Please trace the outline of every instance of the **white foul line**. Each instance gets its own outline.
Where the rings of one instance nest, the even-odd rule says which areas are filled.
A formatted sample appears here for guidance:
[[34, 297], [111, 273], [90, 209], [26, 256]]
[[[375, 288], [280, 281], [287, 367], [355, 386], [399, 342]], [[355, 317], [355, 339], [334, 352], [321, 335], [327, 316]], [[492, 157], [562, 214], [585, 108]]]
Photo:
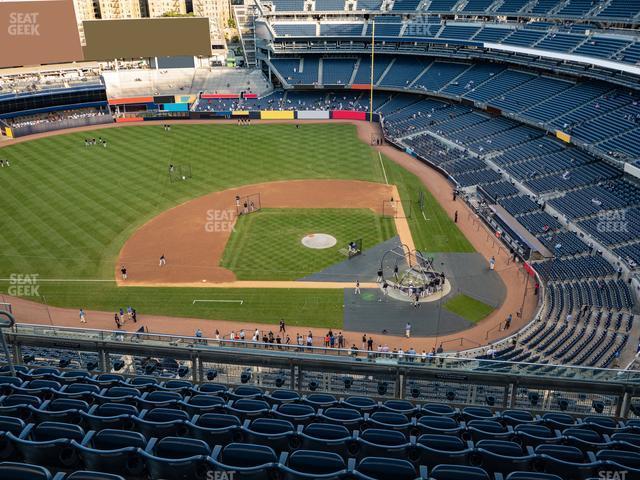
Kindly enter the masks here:
[[382, 169], [385, 180], [385, 183], [388, 184], [388, 180], [381, 155], [380, 151], [379, 153], [378, 151], [379, 157], [379, 159]]
[[196, 304], [198, 302], [206, 302], [227, 303], [238, 303], [243, 304], [243, 300], [226, 300], [224, 299], [216, 300], [198, 299], [194, 299], [192, 304]]
[[425, 211], [422, 211], [422, 215], [425, 221], [429, 221], [428, 220], [424, 212]]

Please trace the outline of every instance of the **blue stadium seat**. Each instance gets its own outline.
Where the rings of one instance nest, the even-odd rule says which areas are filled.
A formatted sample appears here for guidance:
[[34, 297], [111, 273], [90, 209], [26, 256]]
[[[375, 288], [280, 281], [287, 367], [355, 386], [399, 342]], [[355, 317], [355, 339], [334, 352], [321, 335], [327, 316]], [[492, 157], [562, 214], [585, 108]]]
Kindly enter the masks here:
[[268, 393], [263, 396], [265, 400], [272, 404], [281, 404], [285, 403], [296, 402], [300, 400], [300, 395], [296, 392], [292, 390], [279, 389]]
[[467, 425], [467, 429], [473, 441], [476, 442], [485, 439], [506, 440], [510, 440], [513, 436], [513, 430], [511, 426], [505, 426], [498, 422], [493, 420], [471, 420]]
[[330, 407], [325, 410], [321, 409], [318, 412], [318, 419], [323, 422], [328, 423], [332, 423], [346, 426], [347, 428], [357, 429], [362, 425], [364, 418], [358, 410], [346, 408], [334, 407]]
[[54, 477], [54, 480], [125, 480], [125, 477], [118, 475], [100, 472], [98, 471], [77, 471], [67, 474], [59, 474]]
[[159, 391], [144, 392], [141, 397], [137, 399], [137, 405], [142, 410], [148, 410], [156, 408], [167, 408], [176, 407], [179, 402], [183, 400], [183, 396], [179, 393], [174, 391]]
[[0, 397], [0, 416], [10, 416], [26, 419], [31, 415], [30, 408], [31, 407], [39, 408], [43, 401], [38, 397], [33, 395], [15, 394], [11, 394], [6, 396]]
[[271, 414], [276, 418], [290, 421], [296, 424], [307, 424], [315, 420], [317, 413], [315, 409], [311, 405], [292, 403], [284, 403], [286, 404], [274, 405]]
[[133, 428], [133, 422], [132, 418], [138, 415], [138, 410], [135, 406], [121, 403], [104, 403], [104, 404], [92, 406], [88, 412], [80, 411], [80, 415], [83, 419], [83, 423], [89, 428], [93, 430], [100, 430], [112, 428], [114, 429]]
[[224, 447], [220, 446], [216, 446], [211, 456], [210, 462], [212, 467], [218, 470], [235, 472], [234, 478], [244, 480], [270, 480], [275, 476], [278, 469], [278, 458], [273, 450], [267, 446], [250, 444], [231, 443]]
[[490, 475], [480, 467], [439, 464], [430, 471], [429, 478], [437, 480], [490, 480]]
[[389, 411], [399, 413], [406, 415], [411, 416], [418, 412], [420, 409], [420, 407], [406, 400], [387, 400], [380, 405], [380, 409], [384, 411]]
[[358, 452], [357, 458], [362, 459], [366, 457], [381, 457], [406, 459], [410, 457], [416, 458], [415, 441], [414, 437], [408, 438], [400, 431], [368, 428], [361, 433], [357, 438]]
[[368, 427], [386, 429], [402, 431], [406, 436], [415, 425], [415, 422], [412, 418], [411, 420], [405, 415], [399, 413], [376, 411], [370, 415], [365, 413], [365, 423]]
[[188, 479], [205, 478], [207, 469], [207, 459], [211, 452], [211, 448], [203, 440], [181, 437], [165, 437], [160, 439], [152, 438], [144, 450], [139, 450], [146, 464], [148, 472], [152, 478], [163, 479]]
[[12, 392], [12, 387], [14, 386], [18, 387], [22, 385], [24, 381], [18, 377], [4, 376], [0, 376], [0, 396], [8, 394]]
[[466, 421], [475, 420], [486, 420], [499, 418], [489, 408], [485, 407], [477, 407], [473, 406], [464, 408], [461, 413], [462, 418]]
[[27, 463], [56, 468], [75, 468], [79, 463], [79, 458], [71, 443], [72, 441], [81, 442], [85, 435], [81, 427], [77, 425], [54, 422], [44, 422], [38, 425], [30, 424], [26, 426], [19, 436], [14, 436], [11, 432], [7, 432], [7, 437], [13, 444], [23, 460]]
[[185, 424], [189, 419], [188, 414], [184, 411], [176, 409], [164, 408], [154, 408], [154, 409], [142, 411], [137, 417], [132, 418], [136, 429], [143, 433], [147, 438], [179, 435], [185, 433], [187, 429]]
[[79, 423], [81, 419], [80, 412], [88, 412], [90, 407], [86, 401], [78, 399], [62, 398], [54, 398], [56, 399], [46, 401], [38, 408], [31, 406], [29, 408], [33, 418], [38, 423], [46, 421], [53, 421], [65, 423]]
[[569, 414], [563, 413], [550, 412], [543, 415], [542, 418], [542, 422], [551, 428], [558, 429], [562, 429], [576, 425], [576, 419]]
[[557, 430], [552, 430], [544, 425], [528, 424], [523, 424], [517, 425], [514, 429], [515, 439], [524, 445], [535, 446], [545, 443], [559, 443], [562, 438], [560, 432]]
[[347, 465], [342, 457], [336, 453], [311, 450], [297, 450], [289, 455], [285, 453], [280, 457], [280, 474], [284, 480], [337, 480], [348, 477], [348, 473]]
[[75, 383], [67, 385], [53, 395], [57, 398], [65, 398], [83, 400], [93, 404], [96, 395], [100, 393], [100, 389], [97, 385], [90, 383]]
[[601, 448], [606, 448], [608, 445], [608, 441], [602, 437], [599, 433], [591, 429], [572, 427], [563, 430], [562, 435], [563, 435], [564, 443], [575, 446], [586, 452]]
[[426, 415], [440, 416], [451, 417], [456, 417], [460, 414], [458, 410], [448, 405], [444, 404], [424, 404], [421, 409], [421, 414]]
[[190, 436], [204, 441], [212, 447], [219, 444], [227, 444], [232, 442], [241, 440], [242, 436], [241, 429], [242, 424], [239, 418], [234, 415], [215, 413], [206, 413], [201, 415], [196, 415], [189, 421], [186, 424]]
[[50, 472], [42, 466], [15, 462], [0, 462], [0, 477], [4, 480], [50, 480], [53, 478]]
[[284, 420], [268, 418], [258, 418], [251, 421], [247, 420], [243, 426], [242, 430], [245, 440], [250, 443], [265, 445], [273, 448], [276, 452], [289, 451], [291, 447], [291, 442], [295, 435], [296, 431], [294, 425], [290, 422]]
[[345, 407], [354, 409], [358, 410], [362, 413], [370, 413], [379, 408], [379, 403], [369, 397], [352, 396], [345, 399], [340, 400], [340, 404]]
[[470, 457], [473, 452], [473, 446], [472, 442], [464, 441], [458, 437], [450, 435], [432, 434], [424, 434], [417, 438], [417, 449], [419, 457], [419, 463], [427, 466], [430, 468], [442, 463], [456, 465], [464, 465], [468, 464]]
[[586, 479], [592, 476], [599, 465], [591, 451], [584, 453], [578, 448], [570, 445], [558, 445], [542, 444], [535, 448], [535, 452], [538, 456], [537, 464], [541, 467], [544, 472], [551, 473], [566, 478], [575, 478]]
[[94, 396], [99, 403], [126, 403], [134, 405], [136, 404], [138, 398], [141, 397], [141, 391], [135, 388], [122, 386], [114, 386], [103, 389], [99, 394], [94, 394]]
[[143, 473], [145, 466], [143, 461], [138, 453], [139, 449], [144, 449], [148, 442], [141, 433], [123, 430], [104, 429], [98, 432], [92, 431], [88, 432], [81, 442], [72, 442], [82, 460], [84, 467], [91, 470], [116, 474], [128, 477], [137, 477]]
[[354, 473], [356, 477], [361, 480], [385, 480], [389, 479], [400, 480], [420, 480], [430, 478], [427, 474], [427, 468], [424, 466], [415, 467], [411, 462], [404, 460], [388, 458], [372, 457], [368, 457], [359, 462]]
[[223, 411], [225, 406], [225, 400], [222, 398], [215, 395], [203, 394], [198, 394], [193, 396], [184, 398], [178, 402], [179, 408], [183, 409], [191, 416], [197, 414], [202, 414], [210, 412], [214, 412]]
[[257, 418], [265, 415], [269, 412], [270, 408], [269, 404], [263, 400], [247, 399], [240, 399], [235, 401], [226, 407], [228, 412], [236, 415], [243, 420]]
[[245, 386], [247, 385], [237, 387], [231, 391], [226, 392], [227, 397], [232, 400], [245, 399], [256, 399], [263, 398], [264, 394], [263, 390], [257, 387], [249, 386]]
[[300, 424], [298, 427], [297, 437], [300, 443], [300, 448], [310, 450], [320, 450], [337, 453], [344, 458], [355, 455], [357, 451], [358, 447], [353, 435], [345, 426], [339, 425], [319, 423], [313, 423], [304, 427]]
[[485, 439], [479, 441], [476, 445], [474, 454], [479, 460], [479, 465], [487, 471], [491, 473], [499, 473], [506, 474], [512, 471], [518, 470], [522, 470], [526, 471], [531, 469], [533, 461], [536, 458], [532, 448], [528, 447], [524, 451], [520, 445], [514, 442], [502, 440], [493, 440]]
[[338, 400], [332, 395], [326, 394], [315, 393], [313, 394], [305, 395], [302, 399], [303, 402], [312, 406], [317, 409], [320, 408], [327, 408], [335, 406], [338, 404]]
[[25, 423], [21, 419], [13, 417], [4, 416], [0, 418], [0, 461], [9, 460], [13, 459], [15, 455], [15, 450], [13, 445], [7, 437], [7, 432], [11, 432], [15, 436], [19, 436], [25, 427]]
[[467, 430], [464, 422], [459, 423], [454, 419], [449, 417], [427, 416], [422, 416], [417, 421], [416, 426], [419, 432], [426, 434], [435, 434], [458, 435]]

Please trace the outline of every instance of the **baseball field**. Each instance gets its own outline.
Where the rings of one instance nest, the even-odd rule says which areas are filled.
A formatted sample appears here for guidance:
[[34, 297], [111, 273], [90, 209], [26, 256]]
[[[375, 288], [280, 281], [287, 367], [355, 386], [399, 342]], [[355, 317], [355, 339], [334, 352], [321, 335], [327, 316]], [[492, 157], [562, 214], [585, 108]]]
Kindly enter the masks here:
[[[130, 304], [143, 313], [271, 323], [282, 317], [291, 325], [339, 327], [342, 323], [343, 293], [341, 289], [222, 288], [141, 286], [120, 286], [115, 282], [119, 256], [128, 240], [141, 228], [163, 213], [170, 217], [173, 209], [206, 195], [248, 185], [295, 180], [351, 180], [394, 184], [403, 202], [414, 203], [413, 213], [407, 220], [416, 248], [425, 252], [470, 252], [474, 249], [435, 200], [415, 176], [377, 153], [357, 137], [355, 126], [347, 124], [304, 124], [300, 129], [291, 124], [258, 124], [243, 128], [232, 124], [174, 125], [169, 133], [158, 124], [57, 135], [1, 148], [0, 157], [11, 161], [11, 167], [0, 170], [0, 187], [3, 193], [0, 209], [3, 227], [0, 231], [0, 292], [11, 294], [24, 275], [34, 275], [38, 293], [28, 299], [56, 306], [111, 311]], [[366, 249], [395, 235], [394, 222], [374, 210], [347, 205], [342, 208], [308, 208], [286, 208], [267, 208], [237, 221], [221, 256], [220, 265], [232, 271], [238, 280], [295, 280], [344, 259], [336, 250], [354, 237], [362, 238]], [[298, 243], [303, 234], [321, 230], [336, 236], [338, 247], [317, 252], [302, 249]], [[189, 169], [192, 177], [170, 181], [168, 170], [169, 164]], [[243, 299], [242, 305], [224, 302], [192, 303], [199, 298], [214, 300]], [[101, 145], [85, 146], [84, 138], [100, 138], [107, 140], [107, 148]], [[425, 200], [422, 211], [415, 210], [422, 191]], [[137, 265], [127, 265], [134, 279]], [[147, 253], [155, 260], [160, 253], [155, 250]], [[162, 251], [170, 262], [172, 251]]]

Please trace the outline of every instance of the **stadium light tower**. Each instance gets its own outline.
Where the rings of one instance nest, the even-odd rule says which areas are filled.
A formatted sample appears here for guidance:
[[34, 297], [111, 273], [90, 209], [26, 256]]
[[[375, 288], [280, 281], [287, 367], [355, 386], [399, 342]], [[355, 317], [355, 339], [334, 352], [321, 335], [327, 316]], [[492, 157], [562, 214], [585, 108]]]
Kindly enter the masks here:
[[370, 84], [370, 98], [369, 119], [370, 123], [372, 122], [373, 108], [373, 98], [374, 76], [374, 62], [375, 40], [375, 18], [372, 22], [372, 30], [371, 53], [371, 61]]
[[13, 362], [9, 353], [5, 338], [4, 330], [12, 328], [15, 323], [15, 319], [12, 314], [6, 311], [0, 311], [0, 343], [2, 347], [11, 375], [15, 377], [15, 371], [14, 367]]

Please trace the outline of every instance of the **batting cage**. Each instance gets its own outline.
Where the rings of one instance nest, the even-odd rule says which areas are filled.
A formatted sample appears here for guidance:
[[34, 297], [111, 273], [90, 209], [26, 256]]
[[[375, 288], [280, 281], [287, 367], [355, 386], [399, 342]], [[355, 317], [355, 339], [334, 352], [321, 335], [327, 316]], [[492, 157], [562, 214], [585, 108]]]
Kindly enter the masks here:
[[257, 212], [261, 209], [261, 197], [260, 193], [255, 193], [250, 195], [242, 196], [236, 196], [235, 200], [235, 204], [237, 215], [244, 215]]
[[168, 170], [169, 180], [172, 183], [183, 181], [185, 181], [192, 178], [192, 169], [190, 164], [184, 164], [180, 165], [170, 165]]
[[401, 201], [401, 202], [391, 199], [393, 200], [383, 200], [382, 213], [383, 218], [411, 218], [412, 210], [412, 201]]

